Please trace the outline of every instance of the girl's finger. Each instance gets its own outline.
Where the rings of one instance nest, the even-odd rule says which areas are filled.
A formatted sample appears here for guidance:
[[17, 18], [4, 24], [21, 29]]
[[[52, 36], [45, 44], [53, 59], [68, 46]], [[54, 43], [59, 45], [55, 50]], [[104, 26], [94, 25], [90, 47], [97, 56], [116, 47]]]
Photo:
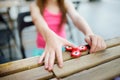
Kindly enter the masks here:
[[96, 51], [95, 50], [97, 44], [97, 40], [96, 36], [91, 36], [91, 42], [92, 40], [91, 44], [92, 43], [90, 51], [91, 53]]
[[45, 69], [48, 69], [48, 65], [49, 57], [49, 53], [46, 53], [45, 60]]
[[43, 52], [43, 53], [40, 57], [38, 63], [41, 64], [42, 63], [45, 56], [45, 52]]
[[56, 51], [56, 55], [59, 67], [63, 67], [63, 59], [62, 54], [62, 50], [60, 50], [60, 48]]
[[68, 46], [75, 47], [74, 44], [66, 40], [64, 40], [64, 46]]
[[107, 47], [105, 42], [104, 41], [103, 39], [102, 41], [102, 49], [106, 49], [106, 47]]
[[102, 45], [101, 47], [102, 41], [98, 36], [97, 40], [97, 44], [95, 50], [95, 52], [101, 50]]
[[85, 40], [91, 47], [91, 40], [89, 36], [86, 36]]
[[53, 68], [54, 63], [55, 59], [55, 52], [51, 52], [49, 58], [49, 66], [48, 70], [51, 71]]

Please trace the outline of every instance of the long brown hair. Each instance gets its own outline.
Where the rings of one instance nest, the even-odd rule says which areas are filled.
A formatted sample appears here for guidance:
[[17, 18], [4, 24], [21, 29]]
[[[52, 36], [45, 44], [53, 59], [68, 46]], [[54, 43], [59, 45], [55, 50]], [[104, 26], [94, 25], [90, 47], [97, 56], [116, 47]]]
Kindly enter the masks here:
[[[66, 12], [67, 12], [64, 4], [64, 0], [57, 0], [57, 2], [61, 12], [62, 12], [62, 19], [59, 26], [61, 26], [65, 21], [66, 23]], [[45, 5], [47, 1], [45, 0], [37, 0], [37, 5], [40, 9], [41, 14], [43, 14], [43, 13], [45, 6]]]

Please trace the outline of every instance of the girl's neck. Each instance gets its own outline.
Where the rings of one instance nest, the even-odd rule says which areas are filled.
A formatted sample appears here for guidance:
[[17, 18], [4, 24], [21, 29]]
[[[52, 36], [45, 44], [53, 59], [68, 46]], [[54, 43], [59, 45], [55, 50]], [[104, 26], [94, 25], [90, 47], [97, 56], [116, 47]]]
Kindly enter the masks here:
[[58, 5], [57, 0], [47, 0], [46, 8], [51, 12], [54, 12], [55, 14], [60, 12], [59, 6]]
[[47, 0], [47, 5], [50, 5], [48, 4], [53, 5], [57, 5], [57, 0]]

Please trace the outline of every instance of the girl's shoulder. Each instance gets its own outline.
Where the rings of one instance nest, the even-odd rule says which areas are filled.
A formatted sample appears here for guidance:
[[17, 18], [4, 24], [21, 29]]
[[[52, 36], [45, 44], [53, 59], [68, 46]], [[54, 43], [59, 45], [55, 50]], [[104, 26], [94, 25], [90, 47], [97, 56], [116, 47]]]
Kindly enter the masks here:
[[30, 5], [30, 9], [34, 9], [38, 11], [40, 10], [36, 3], [37, 2], [32, 2]]
[[67, 11], [71, 10], [72, 7], [73, 9], [73, 5], [72, 1], [68, 0], [64, 0], [64, 4], [66, 9], [67, 9]]
[[73, 5], [72, 1], [68, 0], [64, 0], [64, 5], [67, 7], [71, 7], [69, 6]]
[[30, 5], [30, 7], [37, 7], [37, 6], [36, 2], [32, 2]]

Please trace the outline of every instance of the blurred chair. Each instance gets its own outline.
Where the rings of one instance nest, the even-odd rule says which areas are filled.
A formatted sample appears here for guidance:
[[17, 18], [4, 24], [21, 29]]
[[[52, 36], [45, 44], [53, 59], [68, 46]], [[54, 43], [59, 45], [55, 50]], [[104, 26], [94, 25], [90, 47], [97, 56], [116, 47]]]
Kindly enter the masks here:
[[25, 17], [30, 16], [30, 12], [22, 12], [24, 13], [19, 13], [18, 16], [17, 20], [18, 26], [19, 35], [20, 39], [20, 47], [22, 54], [22, 58], [26, 58], [25, 51], [23, 44], [22, 37], [22, 32], [24, 28], [29, 27], [33, 25], [34, 25], [32, 21], [28, 22], [29, 21], [25, 21]]
[[0, 17], [0, 23], [4, 24], [5, 26], [5, 28], [1, 29], [0, 30], [0, 53], [3, 57], [4, 55], [4, 54], [2, 50], [2, 47], [6, 45], [8, 45], [9, 53], [10, 60], [12, 60], [12, 52], [10, 42], [11, 39], [14, 39], [15, 40], [14, 36], [11, 30], [10, 29], [8, 24], [2, 16], [1, 14]]

